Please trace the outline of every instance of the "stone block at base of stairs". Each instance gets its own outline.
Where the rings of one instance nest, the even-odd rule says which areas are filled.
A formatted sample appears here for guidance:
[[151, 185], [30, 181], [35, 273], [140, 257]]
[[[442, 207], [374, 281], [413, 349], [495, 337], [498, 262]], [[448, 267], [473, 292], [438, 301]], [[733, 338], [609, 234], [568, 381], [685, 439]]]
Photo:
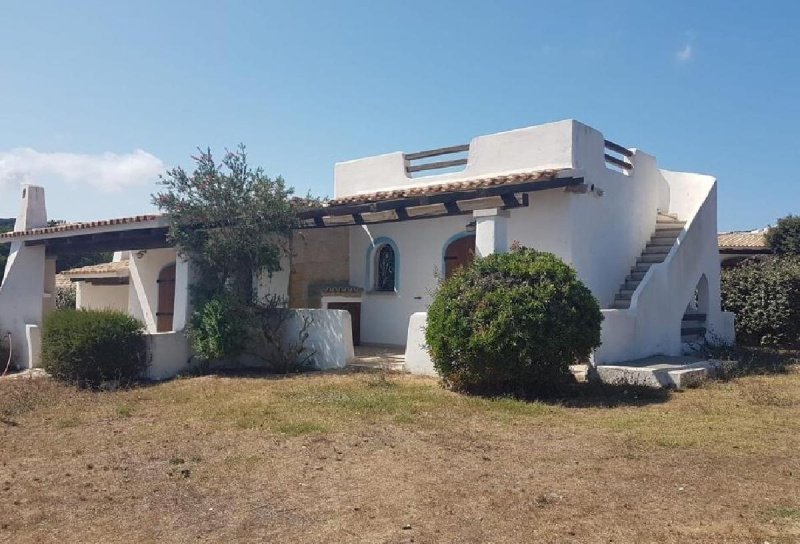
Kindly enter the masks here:
[[660, 388], [683, 389], [699, 386], [708, 379], [716, 375], [720, 368], [719, 362], [712, 360], [700, 360], [683, 357], [660, 357], [612, 365], [597, 365], [589, 368], [588, 379], [616, 385], [630, 385]]

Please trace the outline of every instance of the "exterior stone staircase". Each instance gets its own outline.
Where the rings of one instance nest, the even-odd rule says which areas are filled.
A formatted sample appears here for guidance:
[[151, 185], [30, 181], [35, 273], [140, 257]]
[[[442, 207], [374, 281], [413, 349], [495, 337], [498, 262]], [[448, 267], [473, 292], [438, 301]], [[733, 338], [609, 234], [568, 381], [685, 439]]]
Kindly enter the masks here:
[[656, 228], [648, 243], [617, 294], [610, 308], [615, 309], [628, 309], [634, 292], [651, 266], [663, 262], [683, 229], [685, 222], [678, 220], [677, 216], [669, 214], [659, 213], [657, 217]]

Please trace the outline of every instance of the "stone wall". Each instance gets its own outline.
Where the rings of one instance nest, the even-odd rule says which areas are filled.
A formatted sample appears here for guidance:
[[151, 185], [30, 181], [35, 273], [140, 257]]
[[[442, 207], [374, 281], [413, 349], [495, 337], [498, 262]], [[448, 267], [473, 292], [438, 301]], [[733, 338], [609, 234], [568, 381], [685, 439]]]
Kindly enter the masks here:
[[349, 241], [348, 228], [306, 229], [294, 232], [291, 243], [292, 259], [289, 287], [290, 308], [321, 308], [320, 288], [325, 285], [347, 285], [349, 281]]

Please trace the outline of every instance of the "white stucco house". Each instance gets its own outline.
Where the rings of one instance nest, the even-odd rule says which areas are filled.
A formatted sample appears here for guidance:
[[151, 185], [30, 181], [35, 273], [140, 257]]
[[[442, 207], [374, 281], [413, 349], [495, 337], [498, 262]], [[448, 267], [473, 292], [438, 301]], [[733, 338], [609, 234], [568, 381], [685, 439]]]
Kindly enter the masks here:
[[[260, 290], [286, 295], [294, 308], [315, 312], [318, 327], [313, 336], [321, 353], [332, 361], [318, 366], [341, 366], [353, 352], [353, 344], [389, 344], [405, 351], [407, 370], [426, 375], [434, 372], [423, 343], [426, 310], [438, 281], [475, 257], [507, 250], [512, 242], [554, 253], [573, 266], [603, 308], [602, 344], [592, 357], [596, 366], [660, 355], [680, 355], [691, 341], [711, 335], [720, 340], [733, 341], [733, 315], [720, 311], [720, 259], [717, 245], [716, 180], [709, 176], [661, 169], [652, 155], [607, 141], [600, 132], [576, 121], [569, 120], [473, 138], [469, 144], [412, 153], [397, 152], [335, 164], [333, 198], [324, 207], [300, 211], [301, 226], [291, 239], [292, 254], [279, 274], [257, 279]], [[30, 364], [36, 364], [38, 330], [52, 294], [53, 257], [63, 251], [117, 250], [113, 264], [73, 272], [81, 307], [116, 307], [141, 318], [157, 343], [171, 343], [162, 352], [158, 378], [176, 373], [189, 356], [183, 332], [188, 314], [191, 264], [178, 257], [166, 241], [164, 217], [147, 216], [47, 228], [42, 188], [24, 188], [22, 209], [13, 233], [0, 236], [0, 241], [13, 244], [0, 296], [0, 330], [11, 330]]]

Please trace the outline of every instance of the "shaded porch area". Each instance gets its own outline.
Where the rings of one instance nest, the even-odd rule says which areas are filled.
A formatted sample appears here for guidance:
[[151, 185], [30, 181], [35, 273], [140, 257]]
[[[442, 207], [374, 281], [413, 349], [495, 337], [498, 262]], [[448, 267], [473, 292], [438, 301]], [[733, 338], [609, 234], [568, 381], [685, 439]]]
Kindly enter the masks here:
[[353, 358], [349, 361], [347, 367], [354, 370], [381, 370], [399, 372], [405, 372], [405, 346], [374, 344], [364, 344], [355, 346], [354, 350], [355, 354]]

